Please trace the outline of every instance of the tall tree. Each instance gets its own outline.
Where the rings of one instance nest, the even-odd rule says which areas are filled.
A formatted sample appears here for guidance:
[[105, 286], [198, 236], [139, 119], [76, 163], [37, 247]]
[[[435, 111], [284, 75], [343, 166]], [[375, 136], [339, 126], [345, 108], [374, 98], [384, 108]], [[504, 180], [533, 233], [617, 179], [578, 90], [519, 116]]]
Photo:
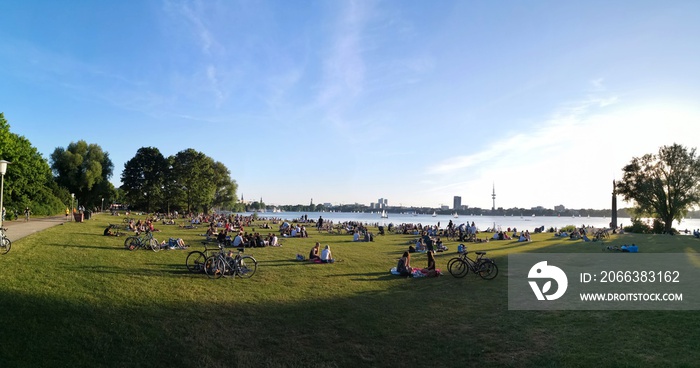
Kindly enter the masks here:
[[39, 152], [25, 137], [10, 132], [10, 125], [0, 112], [0, 159], [12, 162], [8, 167], [4, 180], [4, 194], [3, 201], [9, 215], [16, 211], [21, 213], [25, 207], [30, 207], [33, 213], [39, 215], [53, 215], [62, 211], [68, 198], [64, 198], [64, 194], [54, 182], [49, 165]]
[[231, 209], [237, 201], [236, 195], [237, 187], [237, 183], [232, 178], [229, 170], [223, 163], [216, 161], [213, 167], [214, 175], [215, 191], [212, 205], [227, 209]]
[[641, 157], [636, 157], [627, 165], [623, 169], [623, 179], [616, 184], [617, 193], [623, 196], [625, 200], [634, 200], [637, 212], [644, 215], [657, 218], [663, 222], [665, 232], [671, 232], [673, 220], [681, 220], [692, 206], [700, 203], [700, 158], [696, 157], [696, 148], [690, 149], [677, 144], [660, 147], [658, 154], [646, 154]]
[[68, 148], [57, 147], [51, 155], [51, 166], [58, 184], [66, 188], [77, 196], [81, 203], [89, 207], [98, 205], [102, 198], [111, 193], [106, 193], [108, 186], [99, 186], [104, 182], [109, 180], [113, 171], [113, 165], [108, 153], [103, 151], [99, 145], [87, 143], [83, 140], [69, 143]]
[[195, 150], [190, 148], [179, 152], [170, 160], [172, 166], [173, 178], [174, 183], [172, 184], [182, 195], [187, 213], [197, 209], [207, 212], [213, 201], [216, 187], [214, 173], [214, 161], [204, 154]]
[[124, 190], [126, 198], [131, 204], [150, 212], [152, 205], [162, 203], [164, 195], [164, 185], [168, 168], [168, 161], [157, 148], [151, 147], [142, 147], [137, 152], [135, 156], [126, 163], [121, 178], [122, 184], [121, 188]]

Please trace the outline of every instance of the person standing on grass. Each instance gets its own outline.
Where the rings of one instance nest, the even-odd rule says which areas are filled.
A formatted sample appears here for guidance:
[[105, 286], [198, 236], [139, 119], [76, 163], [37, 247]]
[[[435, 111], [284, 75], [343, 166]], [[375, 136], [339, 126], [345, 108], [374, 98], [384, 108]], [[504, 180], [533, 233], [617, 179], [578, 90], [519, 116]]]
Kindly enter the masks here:
[[31, 212], [29, 208], [30, 207], [26, 207], [24, 212], [25, 214], [25, 220], [28, 222], [30, 218], [30, 214]]

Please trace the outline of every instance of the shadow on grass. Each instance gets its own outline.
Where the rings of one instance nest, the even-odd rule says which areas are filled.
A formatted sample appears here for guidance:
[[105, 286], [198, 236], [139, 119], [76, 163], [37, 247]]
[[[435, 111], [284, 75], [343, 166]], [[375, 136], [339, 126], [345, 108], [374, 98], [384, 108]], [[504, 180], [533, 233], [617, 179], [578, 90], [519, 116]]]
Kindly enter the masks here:
[[112, 251], [116, 250], [121, 251], [127, 251], [123, 245], [113, 247], [108, 245], [102, 246], [91, 245], [71, 244], [44, 243], [44, 245], [67, 248], [67, 247], [74, 248], [94, 249]]
[[[605, 360], [607, 366], [694, 366], [700, 357], [696, 348], [700, 333], [696, 327], [700, 321], [698, 313], [671, 313], [648, 311], [634, 313], [607, 311], [583, 312], [579, 311], [527, 312], [508, 311], [503, 282], [466, 283], [447, 277], [421, 280], [399, 280], [394, 276], [372, 272], [358, 275], [398, 281], [381, 288], [360, 290], [341, 296], [314, 298], [310, 296], [278, 303], [275, 298], [239, 300], [240, 294], [225, 298], [214, 294], [221, 282], [190, 282], [202, 297], [192, 298], [169, 294], [163, 297], [145, 290], [150, 297], [125, 300], [100, 294], [68, 301], [60, 293], [29, 295], [21, 291], [0, 289], [0, 319], [0, 366], [55, 367], [146, 367], [161, 366], [184, 367], [344, 367], [356, 366], [395, 367], [397, 360], [416, 362], [429, 360], [431, 366], [460, 367], [467, 365], [486, 365], [516, 367], [543, 366], [593, 366]], [[126, 273], [111, 267], [93, 267], [90, 272]], [[128, 270], [128, 275], [151, 276], [151, 271], [139, 273]], [[486, 297], [480, 298], [469, 297], [477, 290]], [[407, 347], [408, 342], [420, 344], [420, 348]]]

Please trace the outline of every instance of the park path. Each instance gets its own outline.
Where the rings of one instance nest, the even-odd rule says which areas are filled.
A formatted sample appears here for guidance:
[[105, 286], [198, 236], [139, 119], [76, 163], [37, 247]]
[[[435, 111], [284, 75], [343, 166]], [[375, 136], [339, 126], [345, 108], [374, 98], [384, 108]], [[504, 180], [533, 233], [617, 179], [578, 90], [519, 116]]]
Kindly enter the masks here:
[[19, 219], [14, 221], [7, 221], [3, 222], [3, 226], [8, 229], [5, 235], [13, 242], [27, 236], [54, 226], [62, 224], [67, 221], [68, 217], [64, 216], [55, 216], [39, 218], [31, 218], [28, 222], [23, 219]]

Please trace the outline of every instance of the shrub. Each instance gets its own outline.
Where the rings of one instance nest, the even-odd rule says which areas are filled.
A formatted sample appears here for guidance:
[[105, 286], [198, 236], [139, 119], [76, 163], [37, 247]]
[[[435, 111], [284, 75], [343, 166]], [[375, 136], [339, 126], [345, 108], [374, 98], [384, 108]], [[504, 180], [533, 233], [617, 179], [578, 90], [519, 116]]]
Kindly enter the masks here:
[[559, 231], [564, 232], [570, 233], [576, 230], [577, 229], [575, 225], [568, 225], [559, 229]]
[[639, 218], [632, 218], [631, 221], [632, 221], [632, 225], [623, 227], [624, 231], [627, 232], [633, 233], [648, 234], [652, 232], [652, 230], [648, 223], [647, 223], [643, 221]]

